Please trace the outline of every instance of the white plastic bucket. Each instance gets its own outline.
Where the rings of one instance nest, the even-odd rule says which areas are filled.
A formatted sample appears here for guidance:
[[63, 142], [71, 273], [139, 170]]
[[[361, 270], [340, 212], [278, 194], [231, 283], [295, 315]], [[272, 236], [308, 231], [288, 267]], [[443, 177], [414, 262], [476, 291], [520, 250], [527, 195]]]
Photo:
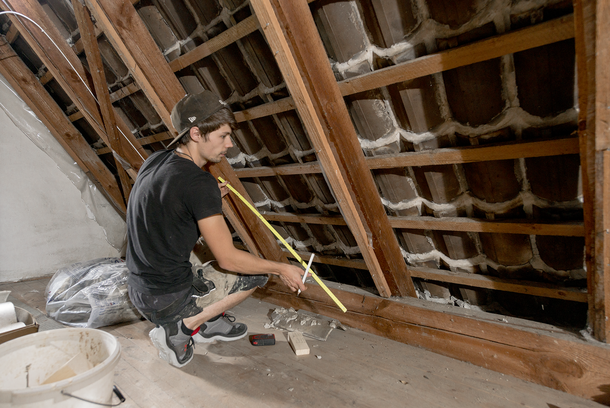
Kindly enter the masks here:
[[[40, 332], [17, 338], [0, 345], [0, 408], [11, 407], [93, 407], [90, 403], [65, 395], [67, 393], [87, 400], [105, 404], [111, 403], [115, 368], [120, 358], [120, 345], [114, 336], [101, 330], [91, 329], [67, 328]], [[64, 372], [67, 363], [76, 359], [85, 360], [85, 372], [76, 368], [72, 372], [72, 377], [49, 383], [43, 384], [59, 372]]]

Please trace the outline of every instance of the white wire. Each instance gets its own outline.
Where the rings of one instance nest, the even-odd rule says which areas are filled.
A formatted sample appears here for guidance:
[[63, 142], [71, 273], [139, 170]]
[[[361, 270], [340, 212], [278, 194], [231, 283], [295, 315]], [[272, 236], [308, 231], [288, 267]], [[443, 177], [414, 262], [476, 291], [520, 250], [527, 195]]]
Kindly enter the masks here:
[[[76, 69], [67, 57], [51, 37], [39, 24], [29, 17], [21, 13], [14, 11], [1, 11], [0, 15], [9, 14], [13, 14], [26, 19], [32, 23], [41, 30], [41, 32], [47, 36], [47, 37], [61, 54], [68, 63], [72, 69], [76, 74], [85, 87], [89, 92], [96, 102], [99, 107], [100, 103], [92, 91]], [[140, 157], [142, 160], [146, 160], [139, 151], [133, 144], [129, 138], [124, 134], [120, 127], [116, 126], [116, 128], [123, 136]], [[6, 6], [10, 8], [10, 6], [3, 0], [3, 2]], [[117, 153], [113, 149], [109, 146], [113, 153]], [[101, 125], [96, 121], [97, 125], [101, 127]]]

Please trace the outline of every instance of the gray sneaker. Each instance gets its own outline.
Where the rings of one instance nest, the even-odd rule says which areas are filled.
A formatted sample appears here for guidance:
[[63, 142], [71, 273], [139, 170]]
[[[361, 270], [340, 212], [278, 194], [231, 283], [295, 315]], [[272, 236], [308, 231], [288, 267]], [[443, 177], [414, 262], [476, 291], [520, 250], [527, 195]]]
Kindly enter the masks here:
[[180, 321], [177, 323], [171, 323], [167, 325], [158, 326], [150, 331], [149, 335], [154, 345], [159, 351], [159, 357], [176, 367], [182, 367], [190, 362], [194, 355], [194, 349], [193, 340], [191, 336], [182, 333], [180, 326], [182, 322]]
[[235, 323], [235, 317], [224, 313], [201, 325], [198, 333], [192, 337], [195, 343], [209, 343], [216, 340], [225, 341], [232, 341], [240, 339], [247, 335], [247, 326], [242, 323]]

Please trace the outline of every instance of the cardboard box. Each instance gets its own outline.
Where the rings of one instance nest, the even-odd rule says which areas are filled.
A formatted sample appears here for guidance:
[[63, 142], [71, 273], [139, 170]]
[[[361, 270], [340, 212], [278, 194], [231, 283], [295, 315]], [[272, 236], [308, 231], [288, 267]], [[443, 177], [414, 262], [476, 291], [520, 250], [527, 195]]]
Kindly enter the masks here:
[[30, 313], [23, 309], [19, 307], [15, 307], [16, 316], [18, 322], [23, 322], [25, 326], [17, 329], [2, 333], [0, 333], [0, 344], [19, 337], [29, 334], [38, 332], [39, 325]]

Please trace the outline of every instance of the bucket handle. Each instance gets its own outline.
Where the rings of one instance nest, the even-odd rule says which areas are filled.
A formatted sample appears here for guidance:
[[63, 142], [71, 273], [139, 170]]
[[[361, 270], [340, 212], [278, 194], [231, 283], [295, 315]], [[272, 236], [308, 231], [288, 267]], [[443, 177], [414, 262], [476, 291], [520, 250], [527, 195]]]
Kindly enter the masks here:
[[63, 390], [61, 390], [61, 394], [70, 397], [87, 402], [92, 404], [110, 407], [115, 407], [120, 405], [127, 400], [125, 398], [116, 385], [113, 386], [113, 391], [119, 399], [121, 401], [117, 404], [108, 404], [91, 401], [74, 395], [68, 393]]

